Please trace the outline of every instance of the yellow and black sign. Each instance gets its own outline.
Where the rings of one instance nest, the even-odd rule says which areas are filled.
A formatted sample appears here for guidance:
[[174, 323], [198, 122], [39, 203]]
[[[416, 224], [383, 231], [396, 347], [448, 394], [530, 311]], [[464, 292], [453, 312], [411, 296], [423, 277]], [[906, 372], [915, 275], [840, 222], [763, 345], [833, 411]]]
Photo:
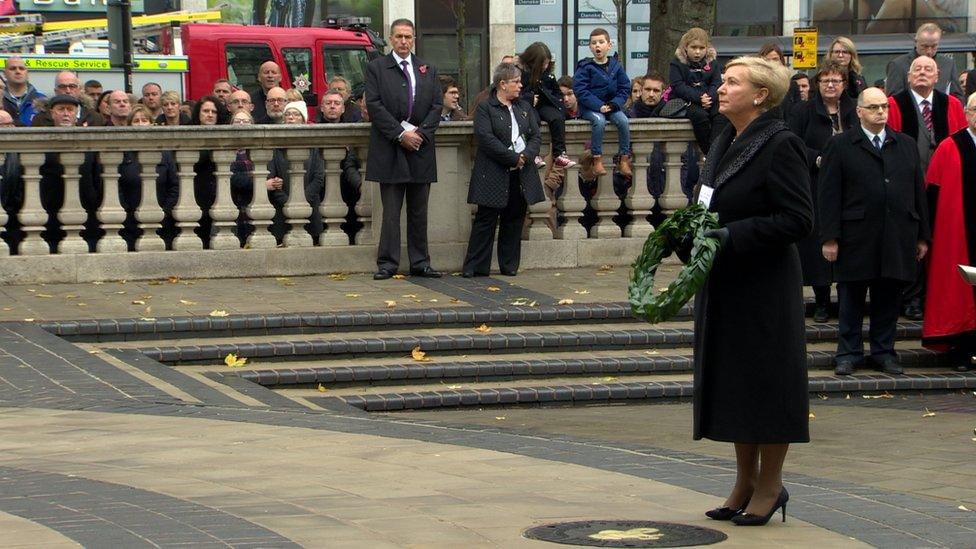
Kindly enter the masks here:
[[[28, 69], [46, 71], [56, 70], [89, 71], [113, 71], [108, 58], [48, 55], [30, 56], [25, 55], [21, 57]], [[188, 72], [188, 60], [184, 57], [178, 57], [172, 58], [156, 56], [142, 58], [138, 56], [135, 59], [135, 71], [158, 72]], [[0, 69], [5, 68], [6, 58], [0, 58]]]
[[794, 69], [814, 69], [818, 66], [817, 59], [817, 50], [818, 32], [817, 28], [811, 27], [806, 28], [795, 28], [793, 34], [793, 49], [792, 64]]

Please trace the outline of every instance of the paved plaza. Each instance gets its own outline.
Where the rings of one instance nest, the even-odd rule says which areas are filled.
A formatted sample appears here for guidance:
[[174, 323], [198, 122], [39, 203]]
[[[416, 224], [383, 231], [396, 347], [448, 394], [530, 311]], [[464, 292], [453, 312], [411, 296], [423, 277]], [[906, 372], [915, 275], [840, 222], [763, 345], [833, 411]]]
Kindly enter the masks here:
[[[151, 338], [168, 339], [151, 345], [192, 345], [205, 350], [209, 340], [245, 345], [285, 339], [287, 331], [195, 333], [192, 322], [304, 322], [313, 315], [371, 319], [414, 311], [493, 310], [520, 302], [545, 309], [570, 299], [579, 310], [593, 310], [626, 301], [627, 268], [611, 267], [527, 271], [514, 278], [373, 281], [367, 274], [255, 279], [183, 280], [161, 273], [159, 280], [0, 287], [0, 529], [3, 547], [558, 547], [522, 537], [524, 530], [544, 524], [599, 519], [667, 521], [714, 529], [727, 535], [722, 547], [976, 547], [976, 395], [970, 375], [934, 390], [812, 393], [811, 445], [795, 445], [787, 462], [788, 519], [762, 528], [742, 528], [704, 518], [702, 511], [721, 504], [735, 474], [730, 445], [691, 440], [691, 404], [684, 398], [529, 406], [472, 406], [373, 414], [326, 397], [360, 389], [312, 382], [292, 390], [252, 384], [236, 374], [246, 371], [217, 362], [156, 362], [142, 352]], [[313, 368], [318, 357], [261, 360], [254, 368]], [[403, 360], [343, 354], [343, 367]], [[525, 350], [513, 358], [579, 353], [579, 349]], [[409, 330], [399, 327], [365, 329], [394, 339]], [[421, 325], [418, 334], [450, 333], [458, 328]], [[317, 330], [315, 337], [339, 339], [345, 329]], [[667, 378], [686, 383], [688, 374], [672, 372]], [[592, 350], [595, 357], [627, 350]], [[475, 358], [457, 350], [457, 361]], [[675, 274], [666, 267], [662, 284]]]

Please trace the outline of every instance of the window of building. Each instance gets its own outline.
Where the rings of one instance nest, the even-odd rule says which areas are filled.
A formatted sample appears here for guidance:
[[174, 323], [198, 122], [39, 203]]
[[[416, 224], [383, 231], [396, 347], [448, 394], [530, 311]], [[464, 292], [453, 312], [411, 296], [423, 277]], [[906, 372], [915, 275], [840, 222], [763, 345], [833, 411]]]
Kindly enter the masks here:
[[776, 36], [781, 34], [782, 28], [782, 0], [724, 0], [717, 3], [715, 36]]
[[910, 33], [923, 23], [930, 22], [936, 23], [946, 32], [968, 32], [968, 7], [967, 0], [807, 0], [807, 12], [811, 23], [825, 33], [838, 34], [865, 34]]

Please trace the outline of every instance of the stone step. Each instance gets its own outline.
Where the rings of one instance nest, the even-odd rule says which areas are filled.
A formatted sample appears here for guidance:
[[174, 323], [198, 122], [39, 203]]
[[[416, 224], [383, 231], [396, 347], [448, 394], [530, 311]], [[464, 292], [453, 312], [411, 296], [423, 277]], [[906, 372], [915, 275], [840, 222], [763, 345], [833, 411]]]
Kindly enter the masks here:
[[[630, 305], [625, 302], [583, 303], [563, 305], [515, 306], [502, 306], [494, 308], [457, 307], [344, 311], [340, 312], [231, 315], [224, 317], [198, 316], [147, 318], [67, 320], [40, 322], [39, 327], [53, 334], [71, 341], [96, 342], [140, 341], [213, 337], [242, 337], [289, 334], [317, 334], [325, 332], [345, 332], [381, 329], [390, 330], [418, 328], [447, 328], [486, 324], [493, 326], [521, 326], [559, 322], [578, 324], [618, 322], [644, 322], [633, 315]], [[691, 320], [692, 309], [690, 304], [681, 308], [672, 321], [683, 322]], [[813, 313], [813, 301], [806, 304], [808, 318]], [[833, 308], [836, 319], [836, 304]]]
[[[138, 347], [140, 352], [157, 361], [170, 364], [219, 363], [229, 354], [265, 361], [285, 361], [314, 357], [408, 355], [415, 348], [440, 354], [505, 353], [534, 351], [538, 352], [603, 349], [664, 348], [687, 347], [692, 344], [694, 335], [691, 328], [630, 329], [557, 332], [553, 331], [451, 335], [440, 334], [417, 336], [290, 340], [255, 343], [223, 343], [199, 345], [156, 347]], [[837, 340], [837, 328], [836, 324], [811, 324], [806, 326], [806, 337], [809, 342]], [[906, 321], [898, 324], [896, 334], [897, 339], [918, 339], [921, 335], [922, 323]]]
[[[255, 369], [237, 372], [240, 377], [263, 386], [279, 388], [301, 385], [325, 384], [332, 390], [365, 385], [380, 385], [384, 386], [409, 384], [464, 383], [487, 381], [499, 382], [520, 379], [536, 379], [563, 376], [634, 376], [655, 374], [691, 373], [693, 366], [693, 355], [686, 352], [648, 354], [620, 353], [610, 356], [573, 357], [569, 354], [562, 358], [516, 358], [508, 360], [442, 361], [427, 363], [364, 364], [294, 368]], [[906, 367], [935, 367], [944, 365], [941, 355], [923, 348], [898, 349], [898, 361]], [[808, 368], [812, 370], [833, 369], [834, 351], [826, 349], [810, 350], [807, 355]], [[834, 347], [829, 343], [821, 347]]]
[[[506, 387], [487, 387], [408, 391], [358, 395], [332, 396], [301, 396], [313, 405], [333, 408], [340, 403], [368, 411], [384, 411], [471, 406], [562, 404], [567, 405], [578, 403], [587, 404], [618, 402], [643, 402], [664, 399], [688, 398], [692, 396], [693, 386], [691, 379], [671, 380], [647, 380], [624, 382], [595, 381], [591, 383], [555, 384]], [[861, 373], [844, 377], [818, 376], [809, 378], [809, 393], [827, 395], [845, 393], [857, 394], [880, 392], [976, 389], [976, 373], [927, 373], [911, 371], [904, 375], [894, 376], [877, 373]]]

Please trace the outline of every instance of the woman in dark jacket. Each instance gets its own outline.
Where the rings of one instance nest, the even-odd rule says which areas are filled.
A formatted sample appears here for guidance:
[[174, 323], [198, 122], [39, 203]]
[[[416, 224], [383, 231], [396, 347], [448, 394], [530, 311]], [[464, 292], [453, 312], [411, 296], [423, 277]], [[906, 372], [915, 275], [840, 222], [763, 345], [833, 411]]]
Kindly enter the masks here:
[[[210, 210], [214, 205], [216, 197], [216, 166], [210, 151], [201, 151], [199, 159], [194, 165], [194, 194], [196, 202], [202, 211], [198, 227], [193, 231], [201, 238], [204, 249], [210, 249], [210, 243], [212, 234], [213, 220], [210, 214]], [[191, 125], [197, 125], [210, 126], [218, 124], [222, 104], [214, 96], [205, 96], [195, 104], [191, 117]]]
[[856, 100], [862, 91], [868, 87], [865, 78], [861, 75], [862, 67], [859, 61], [855, 44], [851, 39], [844, 36], [838, 36], [830, 45], [824, 64], [835, 63], [841, 66], [846, 72], [846, 94], [853, 99]]
[[718, 215], [721, 228], [707, 234], [719, 238], [720, 247], [706, 283], [695, 300], [695, 326], [694, 437], [734, 443], [737, 465], [736, 484], [722, 507], [706, 512], [714, 520], [731, 520], [740, 525], [764, 525], [775, 511], [785, 507], [789, 495], [782, 484], [782, 468], [790, 443], [809, 441], [807, 377], [801, 270], [795, 243], [811, 233], [813, 217], [804, 144], [787, 127], [776, 107], [787, 91], [790, 73], [784, 66], [756, 57], [742, 57], [729, 62], [718, 95], [721, 111], [731, 123], [714, 141], [703, 172], [698, 200]]
[[552, 146], [551, 153], [555, 165], [562, 168], [567, 168], [576, 164], [566, 155], [565, 132], [565, 110], [557, 80], [553, 73], [552, 56], [548, 47], [543, 42], [534, 42], [520, 55], [522, 90], [520, 94], [521, 99], [536, 110], [540, 120], [546, 123], [549, 129]]
[[789, 123], [791, 130], [804, 141], [808, 166], [810, 171], [811, 193], [814, 203], [814, 229], [812, 234], [798, 243], [805, 286], [812, 286], [816, 299], [814, 321], [825, 322], [829, 316], [830, 289], [832, 274], [830, 265], [823, 257], [817, 221], [817, 182], [821, 153], [830, 138], [857, 125], [856, 103], [845, 91], [847, 73], [846, 68], [833, 62], [824, 66], [814, 78], [815, 92], [811, 95], [811, 100], [796, 106], [790, 116]]
[[470, 182], [467, 202], [478, 205], [462, 270], [463, 277], [486, 276], [490, 273], [493, 240], [496, 227], [499, 227], [498, 248], [498, 264], [502, 275], [515, 276], [519, 266], [522, 228], [528, 205], [546, 200], [541, 182], [533, 160], [539, 151], [541, 141], [538, 123], [531, 111], [531, 105], [518, 99], [522, 88], [520, 69], [511, 63], [501, 63], [494, 71], [492, 89], [487, 100], [478, 105], [474, 119], [474, 133], [477, 140], [477, 152]]

